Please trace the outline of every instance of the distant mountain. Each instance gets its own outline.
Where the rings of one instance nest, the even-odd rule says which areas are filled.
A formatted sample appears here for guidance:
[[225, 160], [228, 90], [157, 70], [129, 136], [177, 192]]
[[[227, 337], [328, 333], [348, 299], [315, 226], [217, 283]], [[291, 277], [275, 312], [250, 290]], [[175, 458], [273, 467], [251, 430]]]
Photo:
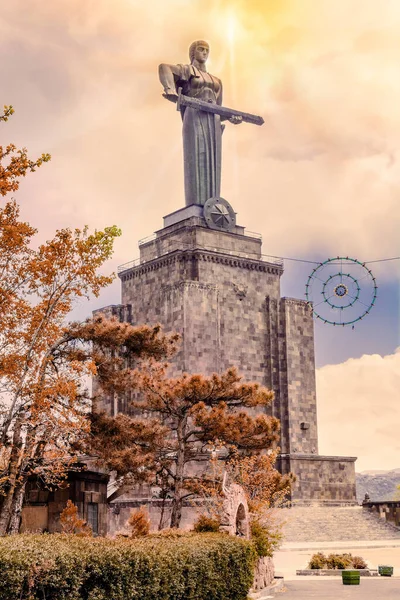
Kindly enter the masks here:
[[366, 470], [361, 472], [360, 474], [363, 475], [377, 475], [390, 473], [391, 474], [396, 473], [400, 475], [400, 468], [397, 468], [389, 471], [385, 470]]
[[369, 495], [371, 500], [377, 501], [400, 499], [400, 491], [396, 489], [400, 482], [400, 467], [389, 471], [377, 470], [368, 470], [360, 473], [356, 473], [356, 480], [357, 500], [361, 503], [367, 492]]

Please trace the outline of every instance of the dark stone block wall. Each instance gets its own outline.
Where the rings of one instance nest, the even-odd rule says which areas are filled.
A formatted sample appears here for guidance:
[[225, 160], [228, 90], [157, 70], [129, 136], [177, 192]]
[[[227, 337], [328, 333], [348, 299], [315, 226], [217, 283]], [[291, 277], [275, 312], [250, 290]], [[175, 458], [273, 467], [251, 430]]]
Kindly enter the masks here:
[[[240, 235], [216, 232], [197, 225], [198, 218], [189, 220], [157, 233], [157, 238], [141, 247], [141, 264], [121, 273], [123, 305], [131, 305], [132, 323], [161, 323], [166, 331], [177, 331], [182, 337], [181, 349], [173, 361], [174, 372], [178, 373], [183, 371], [204, 373], [221, 372], [231, 366], [237, 366], [247, 379], [259, 382], [270, 387], [266, 342], [268, 335], [268, 325], [266, 317], [267, 295], [279, 299], [279, 281], [282, 270], [280, 264], [271, 264], [261, 259], [261, 240]], [[232, 249], [236, 246], [235, 255]]]
[[[184, 372], [210, 374], [235, 365], [247, 381], [255, 381], [273, 390], [276, 395], [270, 412], [281, 421], [281, 469], [298, 475], [292, 501], [321, 497], [321, 501], [355, 502], [354, 459], [340, 459], [345, 465], [347, 484], [335, 488], [330, 481], [337, 476], [337, 458], [318, 457], [313, 318], [311, 307], [304, 301], [280, 297], [280, 278], [283, 272], [283, 263], [261, 256], [261, 239], [245, 234], [243, 228], [238, 227], [231, 233], [215, 231], [207, 227], [203, 218], [197, 215], [180, 221], [166, 217], [165, 222], [170, 224], [140, 245], [140, 260], [138, 264], [127, 264], [120, 269], [119, 275], [122, 285], [122, 304], [101, 310], [135, 324], [161, 324], [166, 332], [178, 332], [181, 337], [181, 346], [172, 363], [171, 376]], [[114, 398], [99, 399], [100, 407], [113, 414], [130, 409], [122, 401]]]
[[312, 310], [305, 301], [283, 298], [280, 301], [280, 329], [279, 333], [280, 349], [280, 371], [281, 375], [280, 402], [284, 408], [282, 423], [282, 444], [281, 449], [282, 453], [318, 454], [318, 446], [316, 400], [314, 343]]
[[291, 500], [293, 504], [304, 505], [316, 503], [334, 506], [357, 504], [356, 500], [355, 467], [355, 457], [341, 457], [298, 455], [281, 455], [278, 460], [278, 468], [282, 473], [295, 472], [297, 480], [293, 488]]
[[369, 511], [386, 522], [391, 524], [400, 529], [400, 500], [394, 500], [392, 501], [363, 501], [362, 505], [364, 509]]

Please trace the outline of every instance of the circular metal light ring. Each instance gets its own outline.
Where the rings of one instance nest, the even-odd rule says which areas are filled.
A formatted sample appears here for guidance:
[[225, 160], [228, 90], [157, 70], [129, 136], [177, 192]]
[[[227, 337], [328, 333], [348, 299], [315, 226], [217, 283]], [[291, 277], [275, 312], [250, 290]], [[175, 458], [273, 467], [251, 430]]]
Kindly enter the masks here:
[[340, 283], [333, 289], [334, 293], [337, 297], [341, 298], [348, 294], [348, 290], [347, 286], [342, 283]]
[[[332, 308], [337, 309], [344, 309], [353, 306], [359, 298], [360, 292], [360, 287], [356, 278], [355, 278], [349, 274], [345, 274], [340, 272], [330, 276], [323, 284], [322, 294], [324, 298], [324, 301], [328, 303]], [[349, 279], [355, 286], [356, 291], [354, 296], [350, 296], [352, 299], [352, 301], [345, 305], [339, 305], [332, 302], [330, 300], [333, 295], [335, 295], [340, 298], [343, 298], [347, 295], [349, 295], [348, 290], [348, 286], [342, 283], [343, 278]], [[340, 277], [340, 283], [336, 285], [332, 295], [327, 297], [326, 290], [328, 286], [332, 281], [335, 277]], [[335, 290], [341, 286], [345, 289], [345, 293], [340, 296], [339, 294], [336, 294]]]
[[[322, 262], [313, 269], [307, 280], [305, 295], [312, 308], [315, 317], [325, 323], [335, 326], [341, 326], [352, 325], [365, 317], [370, 311], [375, 304], [377, 296], [377, 289], [376, 280], [371, 271], [365, 264], [355, 259], [348, 257], [340, 257], [338, 256]], [[317, 305], [328, 306], [332, 309], [340, 310], [340, 318], [346, 309], [356, 305], [356, 303], [363, 304], [364, 308], [363, 312], [354, 319], [336, 321], [331, 318], [325, 317], [316, 310]], [[372, 298], [369, 304], [362, 303], [360, 297], [362, 288], [359, 282], [368, 277], [372, 287]], [[322, 286], [322, 292], [323, 300], [314, 305], [312, 297], [312, 285], [315, 280], [319, 281]], [[342, 269], [347, 265], [349, 267], [360, 266], [366, 273], [360, 280]], [[325, 268], [337, 264], [341, 266], [340, 271], [330, 275], [325, 281], [319, 277]], [[331, 297], [344, 298], [348, 296], [352, 301], [345, 305], [341, 305], [331, 301]], [[356, 292], [351, 297], [349, 289], [351, 285]], [[333, 294], [330, 294], [330, 287], [334, 284]], [[335, 284], [334, 278], [340, 278], [339, 282]]]

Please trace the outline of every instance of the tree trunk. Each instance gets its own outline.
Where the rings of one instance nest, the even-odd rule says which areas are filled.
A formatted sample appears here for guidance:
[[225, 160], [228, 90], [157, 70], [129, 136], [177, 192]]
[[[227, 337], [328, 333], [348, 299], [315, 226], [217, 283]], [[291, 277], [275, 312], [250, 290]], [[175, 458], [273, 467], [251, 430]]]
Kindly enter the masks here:
[[182, 514], [182, 501], [180, 495], [180, 489], [177, 489], [177, 493], [174, 496], [172, 502], [172, 507], [170, 527], [173, 528], [179, 528], [180, 523]]
[[166, 493], [164, 493], [162, 497], [162, 499], [161, 512], [158, 526], [158, 530], [161, 531], [166, 523], [166, 518], [165, 511], [167, 499]]
[[15, 534], [19, 533], [21, 518], [22, 509], [25, 492], [26, 482], [22, 483], [24, 484], [16, 486], [14, 491], [14, 495], [11, 510], [11, 515], [8, 527], [7, 534]]
[[0, 514], [0, 536], [6, 535], [10, 519], [11, 509], [14, 493], [14, 486], [11, 485], [7, 491], [2, 504]]
[[9, 482], [7, 491], [4, 497], [0, 512], [0, 536], [6, 535], [9, 527], [11, 517], [15, 491], [17, 484], [17, 479], [20, 462], [20, 454], [22, 445], [21, 432], [22, 423], [20, 418], [16, 420], [14, 427], [12, 447], [10, 457], [8, 473], [9, 477]]
[[173, 493], [171, 518], [170, 525], [171, 528], [179, 528], [182, 514], [182, 495], [185, 461], [185, 444], [184, 439], [186, 420], [183, 420], [178, 423], [177, 432], [177, 456], [176, 469]]

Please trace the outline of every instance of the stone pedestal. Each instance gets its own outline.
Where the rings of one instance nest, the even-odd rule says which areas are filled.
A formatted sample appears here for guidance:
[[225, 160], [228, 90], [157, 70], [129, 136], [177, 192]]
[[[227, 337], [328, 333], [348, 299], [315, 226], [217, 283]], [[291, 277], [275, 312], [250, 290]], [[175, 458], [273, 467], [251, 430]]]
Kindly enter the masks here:
[[[294, 472], [297, 476], [293, 500], [304, 497], [325, 500], [329, 498], [347, 503], [355, 501], [354, 458], [318, 457], [313, 318], [311, 308], [305, 301], [280, 297], [280, 278], [283, 272], [282, 261], [261, 254], [261, 236], [246, 233], [243, 227], [236, 226], [232, 232], [217, 231], [207, 227], [200, 208], [195, 205], [165, 216], [163, 229], [139, 243], [140, 260], [122, 266], [119, 271], [122, 287], [122, 301], [119, 305], [103, 309], [135, 324], [161, 324], [166, 332], [178, 332], [183, 340], [172, 364], [172, 374], [200, 372], [207, 375], [235, 365], [246, 380], [258, 382], [274, 391], [275, 399], [269, 412], [281, 421], [281, 470]], [[112, 413], [128, 410], [114, 399], [105, 399], [103, 408]], [[343, 476], [347, 481], [340, 489], [331, 485], [341, 472], [341, 464], [345, 465]]]
[[355, 468], [356, 457], [349, 457], [309, 455], [281, 454], [278, 460], [277, 466], [280, 472], [285, 473], [294, 472], [297, 479], [293, 487], [291, 499], [292, 505], [310, 505], [317, 504], [329, 506], [345, 506], [357, 504], [356, 497]]

